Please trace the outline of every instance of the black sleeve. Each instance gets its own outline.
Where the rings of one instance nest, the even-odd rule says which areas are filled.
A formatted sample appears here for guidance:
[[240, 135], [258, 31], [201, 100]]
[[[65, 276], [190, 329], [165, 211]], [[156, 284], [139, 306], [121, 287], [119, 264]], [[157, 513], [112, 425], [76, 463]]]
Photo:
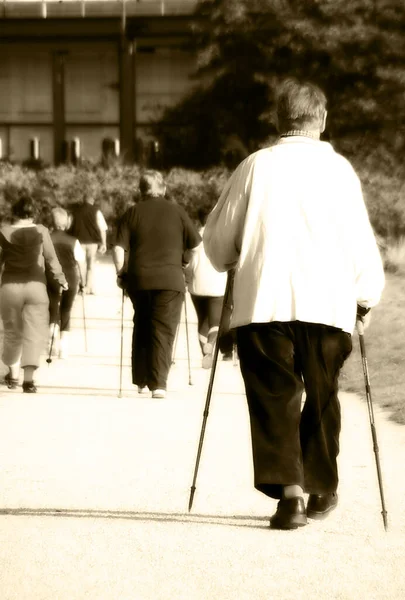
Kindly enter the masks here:
[[124, 214], [121, 218], [118, 224], [114, 244], [115, 246], [119, 246], [123, 248], [128, 252], [130, 245], [130, 240], [131, 228], [133, 224], [135, 216], [134, 212], [134, 208], [129, 208]]

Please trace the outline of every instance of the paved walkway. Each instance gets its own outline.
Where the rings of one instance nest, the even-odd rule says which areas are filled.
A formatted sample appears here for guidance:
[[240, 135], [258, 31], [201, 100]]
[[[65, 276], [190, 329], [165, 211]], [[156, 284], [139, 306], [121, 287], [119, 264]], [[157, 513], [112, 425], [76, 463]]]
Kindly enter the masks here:
[[97, 264], [97, 296], [86, 296], [87, 353], [84, 338], [81, 297], [75, 303], [70, 359], [44, 363], [37, 375], [39, 394], [33, 395], [2, 389], [0, 393], [0, 600], [283, 600], [311, 598], [349, 600], [404, 599], [405, 590], [405, 427], [392, 424], [378, 408], [375, 412], [390, 529], [384, 532], [367, 408], [365, 403], [353, 395], [342, 394], [343, 429], [341, 438], [339, 507], [328, 519], [293, 532], [270, 531], [267, 518], [274, 512], [276, 503], [253, 490], [248, 417], [239, 369], [228, 362], [219, 362], [192, 512], [187, 510], [209, 374], [201, 369], [194, 311], [188, 303], [193, 385], [189, 385], [184, 321], [181, 328], [166, 401], [138, 396], [130, 382], [131, 303], [126, 299], [124, 309], [124, 359], [122, 397], [118, 397], [119, 377], [121, 299], [111, 264]]

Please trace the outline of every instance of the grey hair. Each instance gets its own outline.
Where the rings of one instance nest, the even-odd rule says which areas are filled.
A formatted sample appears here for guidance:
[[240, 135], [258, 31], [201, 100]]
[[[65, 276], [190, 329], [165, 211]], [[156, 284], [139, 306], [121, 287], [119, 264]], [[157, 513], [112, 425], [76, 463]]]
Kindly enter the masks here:
[[54, 225], [56, 229], [63, 230], [67, 228], [69, 224], [69, 216], [66, 210], [61, 207], [56, 207], [52, 209], [52, 214]]
[[162, 175], [159, 171], [153, 170], [147, 170], [142, 173], [140, 178], [139, 187], [141, 194], [156, 197], [164, 196], [166, 190], [166, 186]]
[[321, 126], [326, 109], [327, 100], [324, 92], [315, 84], [308, 82], [300, 82], [291, 78], [283, 81], [278, 91], [276, 101], [276, 111], [279, 131], [285, 131], [291, 129], [304, 129], [309, 126]]

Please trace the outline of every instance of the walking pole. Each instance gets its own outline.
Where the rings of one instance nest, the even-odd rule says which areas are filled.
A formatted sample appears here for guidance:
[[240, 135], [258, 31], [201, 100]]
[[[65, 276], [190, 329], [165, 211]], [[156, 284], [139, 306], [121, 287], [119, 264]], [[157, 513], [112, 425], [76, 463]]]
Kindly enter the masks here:
[[52, 358], [51, 358], [54, 340], [56, 327], [57, 323], [56, 322], [56, 320], [53, 325], [53, 329], [51, 339], [50, 347], [49, 351], [49, 355], [46, 361], [48, 363], [48, 367], [52, 362]]
[[238, 361], [237, 348], [235, 343], [234, 342], [232, 352], [233, 364], [234, 368], [236, 366], [238, 366]]
[[79, 271], [80, 283], [79, 293], [81, 294], [82, 298], [82, 303], [83, 325], [84, 331], [85, 349], [86, 354], [88, 350], [87, 341], [87, 332], [86, 323], [85, 308], [84, 287], [84, 286], [81, 269], [79, 263], [77, 263]]
[[187, 308], [187, 304], [186, 293], [185, 291], [184, 298], [185, 320], [186, 333], [187, 355], [188, 359], [189, 385], [193, 385], [191, 375], [191, 366], [190, 355], [189, 340], [188, 325]]
[[[48, 363], [48, 367], [52, 362], [52, 358], [51, 358], [53, 347], [57, 322], [55, 321], [53, 325], [53, 329], [52, 333], [50, 346], [49, 351], [49, 355], [46, 361]], [[59, 293], [58, 300], [57, 311], [57, 313], [59, 316], [61, 297], [61, 293]]]
[[177, 345], [179, 334], [180, 324], [180, 320], [177, 326], [174, 343], [173, 347], [171, 365], [175, 364], [175, 357], [176, 353]]
[[119, 384], [119, 388], [118, 397], [121, 398], [122, 396], [122, 381], [123, 359], [123, 341], [124, 319], [124, 307], [125, 291], [123, 288], [122, 293], [121, 316], [121, 333], [120, 356], [120, 365]]
[[372, 402], [371, 391], [366, 352], [364, 338], [364, 324], [361, 319], [357, 319], [356, 326], [359, 338], [365, 384], [367, 402], [373, 443], [373, 448], [375, 457], [380, 494], [382, 509], [382, 515], [385, 531], [388, 531], [388, 523], [384, 497], [381, 468], [379, 457], [379, 450], [376, 430], [374, 418], [374, 414]]
[[228, 275], [221, 314], [217, 340], [214, 351], [213, 362], [211, 370], [205, 405], [203, 415], [203, 419], [199, 442], [193, 480], [189, 500], [188, 510], [191, 511], [194, 496], [196, 488], [196, 483], [205, 432], [209, 411], [210, 402], [212, 393], [215, 374], [219, 350], [219, 345], [218, 341], [223, 332], [225, 311], [229, 306], [228, 304], [231, 299], [231, 294], [233, 279], [233, 270]]

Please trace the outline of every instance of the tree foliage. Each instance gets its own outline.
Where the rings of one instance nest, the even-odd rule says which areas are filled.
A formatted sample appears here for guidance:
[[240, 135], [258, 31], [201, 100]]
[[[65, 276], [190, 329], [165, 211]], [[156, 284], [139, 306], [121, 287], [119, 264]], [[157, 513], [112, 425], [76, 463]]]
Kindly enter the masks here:
[[405, 25], [405, 3], [400, 0], [264, 0], [201, 0], [197, 10], [200, 25], [196, 30], [196, 50], [198, 54], [198, 72], [201, 83], [180, 105], [168, 110], [157, 130], [166, 149], [166, 161], [193, 167], [205, 167], [223, 160], [228, 146], [238, 140], [238, 157], [266, 143], [269, 137], [276, 134], [272, 117], [275, 90], [279, 81], [286, 76], [308, 79], [320, 85], [328, 96], [328, 136], [337, 146], [342, 145], [349, 154], [366, 153], [372, 149], [377, 161], [389, 164], [405, 151], [405, 45], [402, 38]]

